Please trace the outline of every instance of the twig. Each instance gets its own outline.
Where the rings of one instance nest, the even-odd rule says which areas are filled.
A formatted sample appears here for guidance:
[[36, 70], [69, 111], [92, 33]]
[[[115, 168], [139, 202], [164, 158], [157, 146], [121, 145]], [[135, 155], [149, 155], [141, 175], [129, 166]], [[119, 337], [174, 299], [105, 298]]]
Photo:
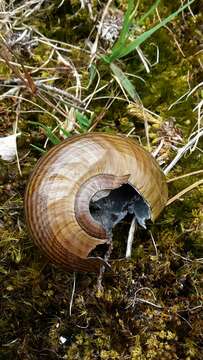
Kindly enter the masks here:
[[66, 92], [67, 91], [62, 90], [59, 88], [53, 86], [47, 85], [43, 83], [43, 84], [40, 82], [36, 81], [36, 85], [41, 88], [43, 88], [50, 91], [51, 92], [53, 92], [59, 95], [63, 96], [68, 99], [81, 106], [83, 106], [83, 102], [81, 101], [77, 98], [71, 94]]

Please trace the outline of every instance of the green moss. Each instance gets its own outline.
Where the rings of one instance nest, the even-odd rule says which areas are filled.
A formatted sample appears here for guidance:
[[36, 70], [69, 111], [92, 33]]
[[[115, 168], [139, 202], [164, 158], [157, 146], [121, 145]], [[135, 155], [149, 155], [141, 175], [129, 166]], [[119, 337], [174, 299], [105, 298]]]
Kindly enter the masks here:
[[[22, 135], [18, 140], [18, 151], [22, 175], [20, 176], [16, 162], [8, 163], [0, 159], [0, 238], [1, 258], [0, 267], [1, 301], [0, 331], [2, 344], [0, 355], [1, 360], [26, 359], [32, 360], [43, 359], [109, 360], [126, 359], [138, 360], [171, 359], [202, 360], [201, 325], [202, 235], [202, 187], [197, 187], [166, 208], [155, 224], [148, 224], [156, 244], [156, 250], [149, 231], [140, 229], [136, 232], [131, 260], [124, 259], [129, 228], [129, 218], [115, 230], [113, 251], [111, 259], [113, 274], [103, 274], [103, 291], [98, 291], [96, 274], [77, 274], [71, 317], [69, 311], [74, 275], [51, 265], [35, 247], [26, 228], [23, 209], [24, 191], [30, 174], [37, 160], [41, 155], [37, 150], [31, 149], [30, 144], [43, 148], [47, 139], [44, 130], [29, 123], [29, 121], [39, 122], [53, 129], [68, 120], [70, 107], [62, 100], [42, 92], [46, 101], [24, 88], [19, 93], [32, 103], [19, 100], [14, 97], [2, 98], [0, 110], [1, 137], [13, 132], [13, 124], [17, 122]], [[98, 73], [89, 85], [90, 48], [95, 39], [97, 29], [87, 7], [80, 9], [82, 1], [64, 1], [60, 8], [60, 0], [45, 3], [32, 17], [23, 20], [32, 28], [36, 28], [60, 47], [60, 41], [67, 42], [66, 51], [61, 51], [64, 63], [59, 57], [55, 49], [49, 62], [35, 73], [29, 68], [30, 74], [35, 81], [49, 78], [48, 84], [75, 95], [76, 81], [73, 64], [79, 75], [83, 98], [93, 96], [85, 115], [93, 120], [94, 130], [115, 134], [122, 133], [127, 134], [134, 129], [132, 134], [146, 144], [144, 121], [128, 112], [128, 102], [119, 99], [123, 94], [111, 73], [109, 66], [98, 58], [94, 60]], [[202, 99], [200, 89], [169, 109], [170, 105], [190, 89], [201, 83], [200, 62], [201, 14], [198, 2], [192, 5], [195, 18], [187, 11], [170, 24], [173, 34], [164, 27], [142, 46], [143, 54], [153, 63], [156, 57], [155, 44], [159, 47], [160, 55], [158, 64], [147, 73], [138, 54], [134, 53], [116, 64], [126, 73], [141, 76], [145, 82], [129, 76], [145, 107], [161, 116], [159, 124], [149, 126], [150, 141], [154, 150], [159, 142], [160, 130], [164, 122], [173, 116], [185, 143], [197, 122], [197, 114], [193, 110]], [[17, 60], [36, 69], [46, 62], [52, 50], [47, 42], [37, 42], [30, 57], [20, 52]], [[191, 154], [186, 154], [170, 174], [170, 178], [202, 168], [202, 158], [198, 148]], [[169, 183], [169, 197], [173, 196], [200, 178], [199, 174]], [[0, 62], [1, 94], [8, 90], [4, 82], [11, 82], [17, 75], [4, 64]], [[179, 1], [169, 3], [165, 1], [159, 5], [159, 13], [162, 18], [179, 7]], [[91, 2], [93, 15], [101, 18], [103, 3], [95, 0]], [[157, 21], [156, 15], [151, 15], [138, 31], [143, 31], [153, 26]], [[144, 14], [153, 2], [141, 1], [138, 10], [138, 17]], [[115, 1], [114, 6], [125, 12], [128, 1]], [[175, 155], [175, 151], [168, 146], [167, 161]], [[76, 123], [70, 135], [81, 131]], [[99, 40], [98, 47], [103, 54], [105, 47]], [[55, 134], [62, 140], [59, 127]], [[176, 46], [177, 42], [184, 53], [184, 57]], [[57, 110], [59, 105], [65, 116]], [[43, 107], [40, 111], [35, 104]], [[110, 99], [115, 101], [109, 106]], [[95, 89], [102, 90], [94, 94]], [[7, 30], [3, 27], [2, 34]]]

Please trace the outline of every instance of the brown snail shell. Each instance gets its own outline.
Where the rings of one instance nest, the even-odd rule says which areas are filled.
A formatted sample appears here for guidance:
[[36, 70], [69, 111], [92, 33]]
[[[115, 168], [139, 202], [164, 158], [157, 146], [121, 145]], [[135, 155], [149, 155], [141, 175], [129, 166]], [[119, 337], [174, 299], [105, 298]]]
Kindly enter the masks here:
[[100, 265], [109, 266], [101, 257], [88, 257], [89, 253], [98, 245], [107, 242], [108, 238], [106, 230], [101, 223], [95, 220], [92, 216], [89, 208], [91, 199], [97, 200], [109, 193], [112, 189], [116, 189], [125, 184], [131, 185], [143, 198], [148, 205], [151, 221], [155, 220], [166, 204], [168, 192], [165, 177], [153, 157], [137, 143], [130, 139], [122, 136], [99, 133], [93, 133], [72, 137], [55, 146], [44, 156], [40, 160], [34, 170], [27, 187], [25, 198], [25, 211], [27, 224], [31, 234], [38, 247], [44, 251], [51, 261], [73, 271], [88, 271], [99, 272]]

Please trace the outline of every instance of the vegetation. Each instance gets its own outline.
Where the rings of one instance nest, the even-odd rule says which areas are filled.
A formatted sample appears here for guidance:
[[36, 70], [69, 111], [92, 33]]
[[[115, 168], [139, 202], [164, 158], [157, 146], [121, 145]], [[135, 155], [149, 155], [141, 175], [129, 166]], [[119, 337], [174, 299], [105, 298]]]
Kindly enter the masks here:
[[[1, 260], [0, 265], [1, 301], [0, 329], [1, 339], [0, 360], [70, 359], [87, 360], [145, 360], [161, 359], [199, 360], [203, 358], [202, 339], [202, 291], [201, 284], [203, 255], [202, 250], [202, 151], [200, 147], [200, 139], [203, 133], [201, 122], [203, 101], [202, 84], [201, 32], [202, 28], [200, 1], [129, 1], [29, 0], [2, 0], [0, 6], [0, 133], [2, 137], [17, 133], [17, 158], [11, 161], [0, 159], [0, 232]], [[113, 275], [104, 274], [102, 291], [98, 291], [96, 274], [75, 274], [75, 291], [73, 291], [74, 275], [57, 268], [48, 262], [34, 245], [28, 234], [23, 213], [24, 192], [30, 173], [43, 152], [69, 136], [89, 131], [98, 131], [112, 133], [121, 133], [136, 139], [147, 149], [152, 152], [167, 176], [171, 200], [159, 219], [146, 230], [137, 229], [130, 261], [124, 258], [130, 223], [126, 220], [115, 229], [114, 248], [111, 258]]]

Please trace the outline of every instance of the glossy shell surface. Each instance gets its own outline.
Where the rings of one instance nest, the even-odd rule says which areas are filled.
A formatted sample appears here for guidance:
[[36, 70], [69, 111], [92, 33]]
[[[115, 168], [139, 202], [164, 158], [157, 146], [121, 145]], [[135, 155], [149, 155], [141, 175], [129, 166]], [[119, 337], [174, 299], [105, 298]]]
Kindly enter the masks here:
[[[99, 133], [92, 133], [72, 137], [55, 146], [43, 156], [37, 164], [29, 181], [25, 197], [25, 211], [27, 223], [31, 234], [35, 242], [53, 262], [62, 266], [69, 270], [98, 272], [103, 260], [99, 258], [88, 257], [89, 252], [99, 245], [107, 241], [103, 234], [99, 237], [91, 236], [91, 230], [87, 233], [88, 221], [82, 227], [76, 216], [76, 199], [80, 194], [81, 186], [90, 179], [102, 175], [110, 175], [116, 178], [123, 178], [141, 194], [150, 207], [152, 221], [154, 221], [165, 206], [167, 199], [167, 187], [164, 175], [151, 155], [133, 140], [122, 136]], [[101, 182], [95, 182], [93, 193], [106, 188]]]

